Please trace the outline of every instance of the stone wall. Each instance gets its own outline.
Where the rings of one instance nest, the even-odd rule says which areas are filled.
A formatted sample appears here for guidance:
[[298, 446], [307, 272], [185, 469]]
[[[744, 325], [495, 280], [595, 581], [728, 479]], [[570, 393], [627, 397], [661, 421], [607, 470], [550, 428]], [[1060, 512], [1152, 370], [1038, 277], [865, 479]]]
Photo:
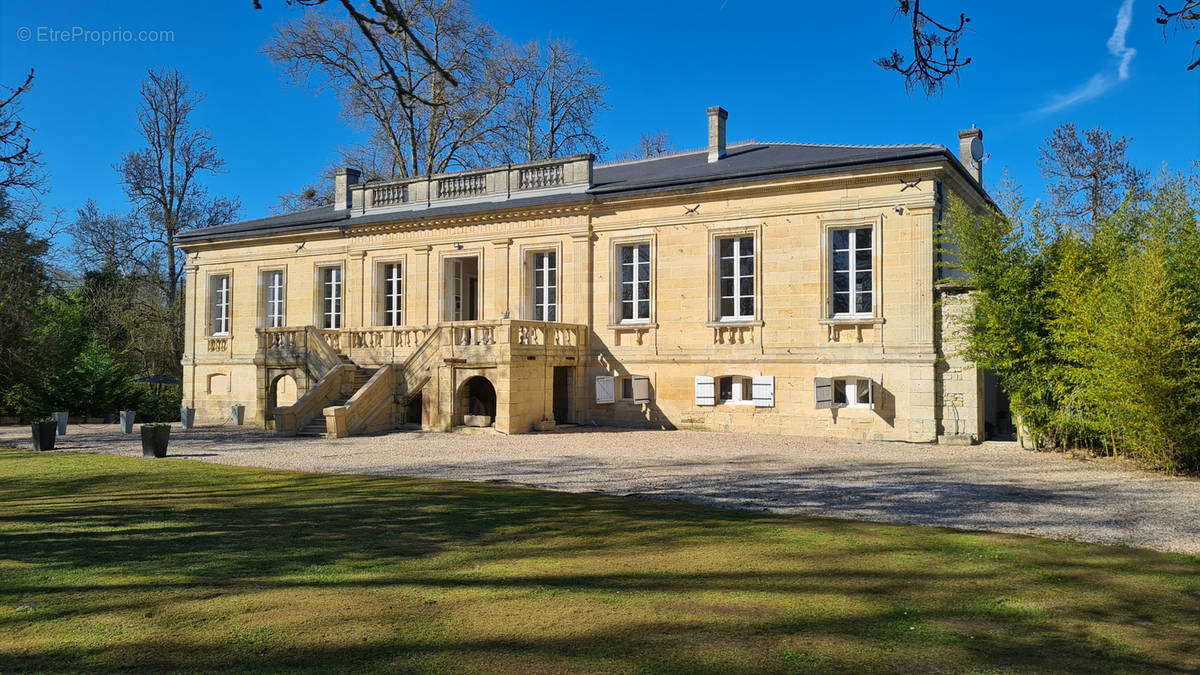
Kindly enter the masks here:
[[977, 441], [985, 440], [984, 421], [984, 393], [982, 372], [963, 356], [963, 319], [972, 306], [972, 295], [964, 287], [946, 286], [939, 290], [935, 312], [938, 330], [939, 359], [937, 365], [937, 396], [939, 403], [938, 436], [973, 436]]

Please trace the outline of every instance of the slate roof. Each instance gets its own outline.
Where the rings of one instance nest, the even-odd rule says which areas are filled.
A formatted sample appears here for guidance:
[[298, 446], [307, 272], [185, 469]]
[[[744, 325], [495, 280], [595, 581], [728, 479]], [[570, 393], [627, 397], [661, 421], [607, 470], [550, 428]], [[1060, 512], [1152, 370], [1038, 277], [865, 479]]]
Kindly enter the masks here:
[[859, 146], [751, 142], [728, 146], [726, 156], [717, 162], [708, 163], [706, 149], [647, 159], [594, 165], [592, 187], [585, 192], [556, 194], [489, 202], [485, 201], [450, 203], [417, 210], [373, 213], [350, 218], [350, 211], [334, 211], [332, 206], [189, 231], [176, 237], [181, 244], [234, 237], [284, 233], [399, 220], [415, 221], [449, 215], [554, 204], [566, 204], [591, 201], [604, 197], [700, 187], [768, 178], [833, 172], [855, 168], [881, 167], [931, 161], [947, 161], [958, 170], [967, 182], [982, 190], [951, 151], [939, 145]]

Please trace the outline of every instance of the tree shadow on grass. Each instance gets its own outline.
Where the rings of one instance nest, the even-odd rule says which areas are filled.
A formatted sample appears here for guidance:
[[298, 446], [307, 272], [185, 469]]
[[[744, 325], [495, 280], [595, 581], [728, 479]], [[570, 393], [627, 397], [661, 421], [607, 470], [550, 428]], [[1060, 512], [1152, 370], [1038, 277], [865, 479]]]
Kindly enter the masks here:
[[[1145, 551], [842, 521], [725, 511], [689, 505], [436, 480], [293, 473], [187, 463], [149, 463], [108, 457], [0, 455], [0, 562], [6, 569], [0, 588], [0, 631], [39, 647], [0, 647], [0, 671], [65, 670], [504, 670], [783, 671], [799, 663], [831, 670], [911, 669], [1178, 670], [1199, 665], [1200, 631], [1184, 623], [1200, 599], [1197, 561]], [[37, 644], [38, 631], [52, 631], [56, 639]], [[1050, 610], [1039, 602], [1047, 594], [1057, 599]]]

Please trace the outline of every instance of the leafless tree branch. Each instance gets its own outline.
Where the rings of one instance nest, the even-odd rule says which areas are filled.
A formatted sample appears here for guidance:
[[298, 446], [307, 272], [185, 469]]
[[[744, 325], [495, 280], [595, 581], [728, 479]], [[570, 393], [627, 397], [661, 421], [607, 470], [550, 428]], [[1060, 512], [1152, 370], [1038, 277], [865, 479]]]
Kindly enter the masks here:
[[944, 23], [937, 21], [921, 10], [920, 0], [898, 0], [894, 17], [909, 17], [911, 25], [912, 55], [910, 60], [895, 49], [887, 56], [875, 59], [874, 63], [886, 70], [894, 71], [904, 76], [906, 89], [910, 91], [920, 88], [927, 97], [943, 91], [945, 79], [951, 76], [958, 77], [958, 72], [971, 63], [971, 57], [961, 57], [958, 44], [970, 21], [966, 14], [960, 14], [957, 24]]
[[[1200, 22], [1200, 0], [1186, 0], [1179, 9], [1169, 10], [1162, 5], [1158, 5], [1159, 13], [1155, 20], [1163, 27], [1164, 37], [1166, 39], [1168, 26], [1173, 26], [1175, 31], [1194, 29]], [[1190, 71], [1200, 67], [1200, 57], [1196, 57], [1186, 68]], [[1193, 50], [1193, 57], [1200, 51], [1200, 39], [1198, 39]]]
[[8, 92], [0, 102], [0, 198], [15, 189], [22, 189], [39, 193], [43, 183], [43, 177], [40, 172], [39, 153], [31, 150], [31, 140], [28, 134], [29, 129], [21, 117], [20, 98], [31, 89], [34, 81], [34, 71], [32, 68], [22, 84], [16, 88], [0, 87]]
[[[429, 48], [412, 27], [409, 14], [392, 0], [367, 0], [373, 14], [367, 14], [357, 8], [353, 0], [338, 0], [354, 22], [376, 57], [378, 68], [382, 76], [388, 79], [397, 94], [427, 106], [435, 106], [444, 104], [425, 96], [407, 83], [406, 68], [410, 63], [397, 64], [382, 35], [410, 43], [420, 57], [433, 72], [452, 87], [458, 86], [459, 81], [449, 70], [441, 65], [435, 52]], [[325, 4], [329, 0], [287, 0], [288, 4], [312, 7]], [[262, 9], [261, 0], [253, 0], [254, 9]]]

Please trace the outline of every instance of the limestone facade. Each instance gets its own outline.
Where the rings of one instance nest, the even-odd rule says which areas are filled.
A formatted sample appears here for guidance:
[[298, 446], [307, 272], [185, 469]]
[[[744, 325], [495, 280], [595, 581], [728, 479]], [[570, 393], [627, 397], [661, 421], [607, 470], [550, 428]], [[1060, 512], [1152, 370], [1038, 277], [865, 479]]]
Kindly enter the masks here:
[[[305, 415], [327, 421], [321, 431], [333, 436], [415, 426], [444, 431], [460, 426], [466, 414], [491, 412], [496, 432], [519, 433], [563, 423], [767, 432], [925, 442], [946, 434], [983, 435], [982, 375], [958, 354], [948, 316], [965, 308], [970, 295], [941, 293], [937, 285], [935, 222], [944, 195], [952, 192], [980, 207], [987, 202], [977, 183], [952, 158], [757, 177], [607, 194], [595, 193], [590, 157], [533, 166], [452, 175], [456, 190], [478, 191], [476, 202], [451, 192], [446, 178], [384, 186], [354, 185], [355, 172], [339, 173], [345, 219], [206, 237], [201, 230], [186, 241], [187, 303], [184, 401], [202, 423], [228, 423], [232, 404], [246, 405], [246, 418], [284, 433], [301, 432]], [[535, 169], [561, 192], [534, 187], [538, 199], [518, 199], [513, 185]], [[849, 312], [841, 299], [846, 245], [853, 263]], [[438, 209], [433, 193], [468, 207]], [[329, 322], [331, 292], [339, 301], [337, 320]], [[421, 193], [411, 207], [391, 207]]]

